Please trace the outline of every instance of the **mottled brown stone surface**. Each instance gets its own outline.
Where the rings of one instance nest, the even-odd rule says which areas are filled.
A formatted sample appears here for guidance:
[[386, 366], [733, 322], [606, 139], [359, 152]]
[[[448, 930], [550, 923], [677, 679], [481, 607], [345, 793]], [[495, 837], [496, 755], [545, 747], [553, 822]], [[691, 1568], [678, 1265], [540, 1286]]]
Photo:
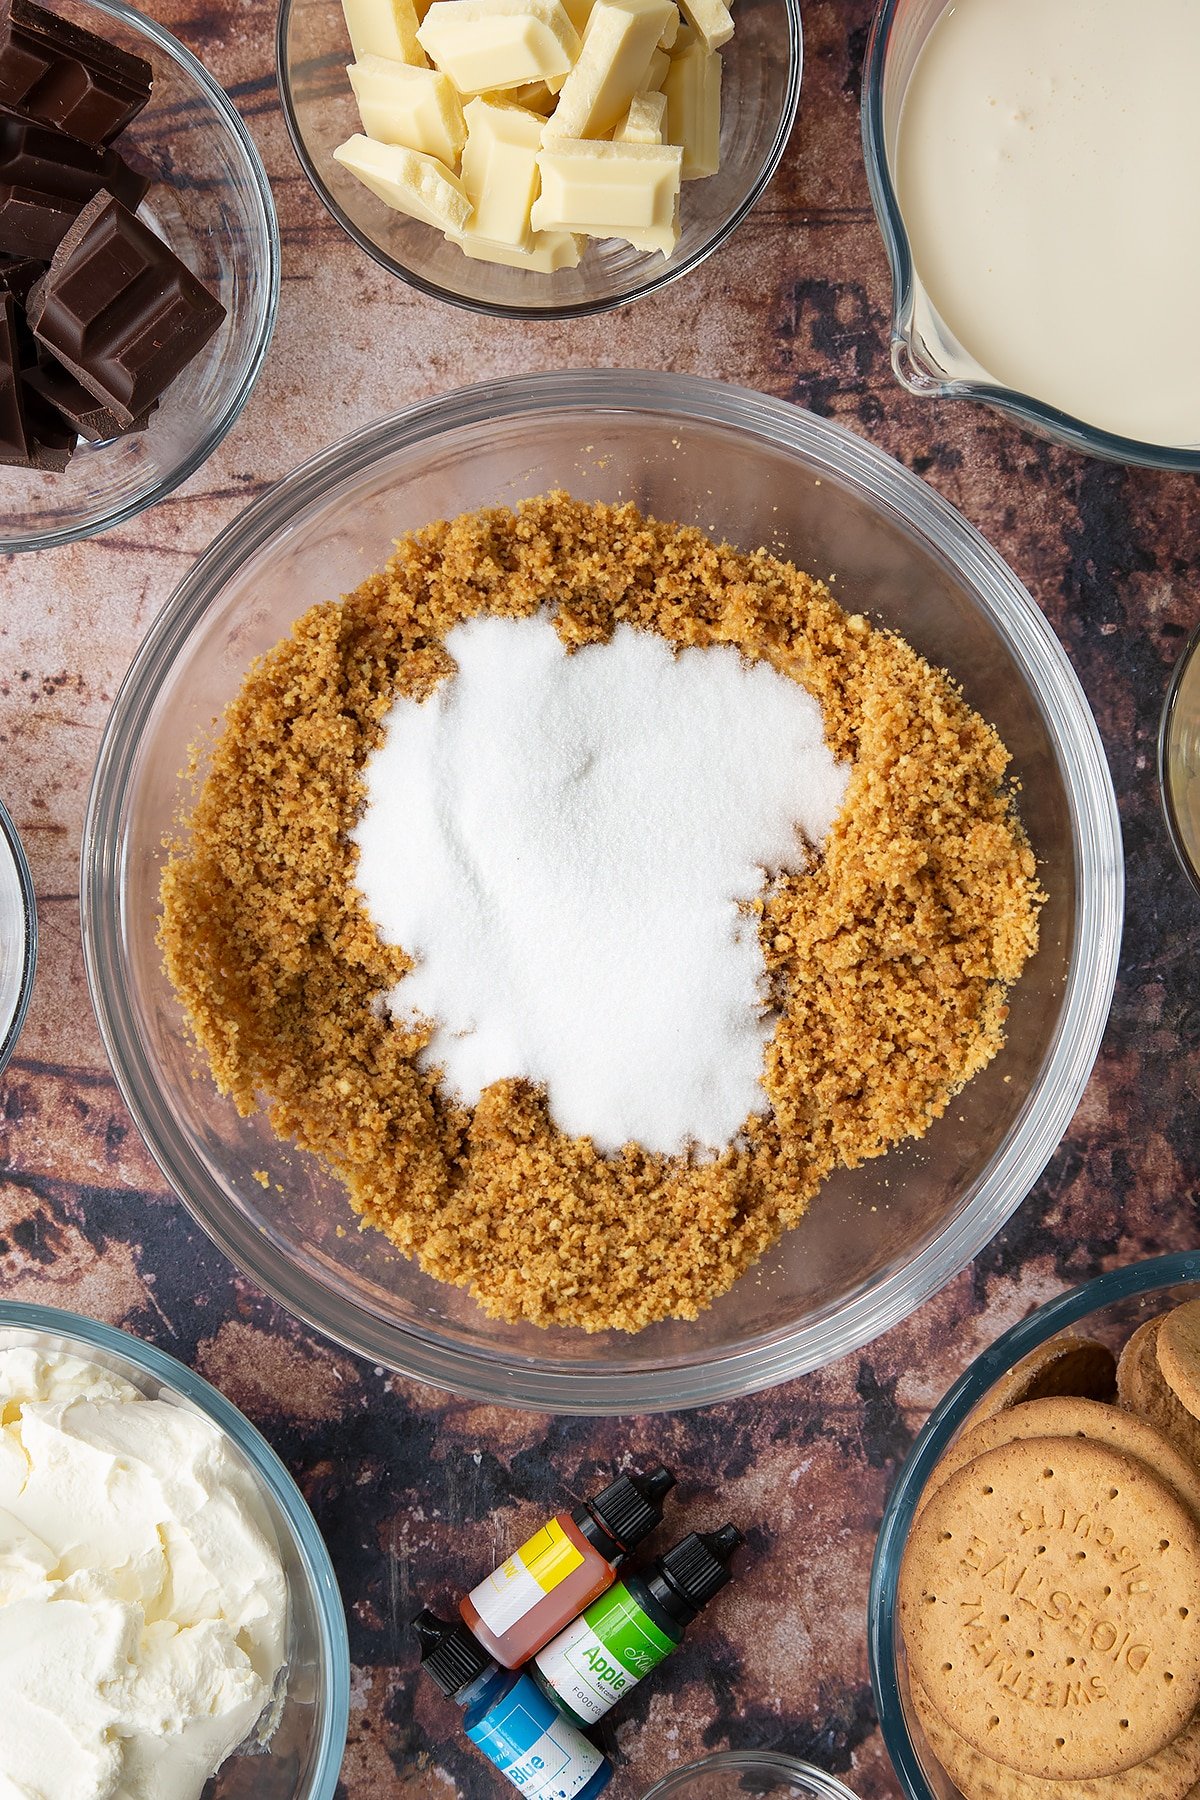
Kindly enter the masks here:
[[[869, 0], [810, 0], [803, 117], [781, 173], [751, 221], [697, 276], [628, 311], [579, 325], [539, 327], [455, 314], [392, 283], [340, 235], [313, 198], [289, 148], [271, 78], [273, 7], [234, 0], [150, 0], [150, 8], [204, 56], [246, 115], [268, 165], [284, 228], [284, 295], [274, 350], [246, 414], [212, 462], [168, 502], [104, 539], [0, 568], [0, 787], [30, 851], [41, 905], [42, 959], [34, 1004], [15, 1062], [0, 1083], [0, 1287], [7, 1296], [68, 1306], [129, 1327], [192, 1363], [242, 1406], [289, 1462], [327, 1534], [349, 1611], [356, 1675], [343, 1789], [348, 1800], [481, 1800], [508, 1790], [456, 1737], [453, 1711], [414, 1677], [403, 1626], [416, 1588], [442, 1600], [625, 1449], [662, 1457], [686, 1472], [683, 1494], [694, 1518], [753, 1521], [753, 1567], [657, 1679], [633, 1697], [610, 1736], [624, 1754], [613, 1800], [634, 1800], [666, 1767], [712, 1746], [772, 1746], [812, 1756], [872, 1800], [896, 1794], [873, 1722], [865, 1652], [865, 1598], [874, 1535], [896, 1464], [930, 1407], [978, 1349], [1038, 1302], [1097, 1269], [1196, 1242], [1200, 986], [1190, 960], [1200, 909], [1173, 861], [1159, 816], [1153, 766], [1157, 719], [1172, 660], [1200, 613], [1200, 539], [1193, 479], [1116, 470], [1047, 448], [973, 408], [931, 409], [893, 384], [885, 347], [888, 274], [870, 213], [859, 149], [857, 95]], [[1064, 640], [1101, 722], [1121, 803], [1130, 873], [1129, 919], [1117, 1003], [1100, 1063], [1068, 1137], [1009, 1230], [937, 1299], [889, 1337], [817, 1376], [747, 1403], [646, 1423], [550, 1421], [454, 1402], [363, 1366], [299, 1328], [223, 1262], [168, 1195], [111, 1082], [87, 1002], [79, 940], [76, 873], [86, 786], [109, 704], [141, 633], [208, 539], [252, 497], [303, 458], [373, 416], [471, 380], [557, 365], [663, 366], [740, 381], [798, 401], [865, 433], [927, 478], [987, 534], [1029, 586]]]

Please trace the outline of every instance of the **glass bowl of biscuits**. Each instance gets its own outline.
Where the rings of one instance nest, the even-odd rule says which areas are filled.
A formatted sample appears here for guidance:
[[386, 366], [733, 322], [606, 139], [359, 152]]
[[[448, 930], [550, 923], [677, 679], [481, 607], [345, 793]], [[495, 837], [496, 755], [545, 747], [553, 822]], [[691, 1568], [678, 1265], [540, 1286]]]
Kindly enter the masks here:
[[1045, 1795], [1110, 1800], [1187, 1800], [1200, 1781], [1200, 1255], [1187, 1251], [1111, 1271], [1036, 1310], [978, 1357], [933, 1412], [901, 1471], [881, 1525], [871, 1582], [868, 1646], [883, 1739], [908, 1800], [1044, 1800]]

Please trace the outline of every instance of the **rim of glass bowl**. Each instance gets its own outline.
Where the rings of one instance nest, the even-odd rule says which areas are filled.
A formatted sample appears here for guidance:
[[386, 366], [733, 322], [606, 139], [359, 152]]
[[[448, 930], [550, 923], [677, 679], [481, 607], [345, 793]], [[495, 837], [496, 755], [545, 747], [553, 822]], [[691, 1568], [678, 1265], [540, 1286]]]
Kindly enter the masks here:
[[93, 7], [117, 19], [150, 40], [192, 76], [239, 145], [262, 210], [260, 240], [266, 255], [265, 278], [259, 284], [263, 298], [256, 330], [256, 342], [242, 382], [206, 436], [179, 465], [161, 478], [149, 492], [94, 520], [10, 541], [0, 534], [0, 555], [45, 549], [85, 540], [129, 521], [173, 492], [211, 457], [243, 411], [261, 371], [272, 338], [278, 310], [281, 274], [281, 249], [277, 215], [267, 175], [255, 143], [230, 98], [195, 55], [165, 27], [124, 0], [88, 0]]
[[[372, 424], [313, 458], [252, 505], [218, 536], [163, 609], [143, 641], [114, 703], [93, 776], [82, 849], [82, 930], [88, 982], [107, 1054], [127, 1105], [166, 1179], [224, 1253], [296, 1316], [354, 1352], [439, 1388], [474, 1398], [572, 1414], [671, 1410], [743, 1396], [808, 1372], [857, 1349], [906, 1317], [980, 1252], [1025, 1198], [1062, 1138], [1095, 1061], [1114, 987], [1122, 918], [1123, 864], [1115, 799], [1098, 731], [1066, 653], [1032, 598], [983, 537], [929, 486], [864, 439], [788, 403], [715, 381], [634, 370], [543, 373], [476, 385]], [[737, 431], [806, 457], [806, 467], [852, 484], [886, 515], [916, 534], [972, 588], [1035, 684], [1065, 772], [1078, 860], [1073, 950], [1063, 1009], [1036, 1096], [1030, 1096], [969, 1203], [911, 1263], [829, 1316], [764, 1334], [712, 1359], [703, 1355], [655, 1367], [620, 1361], [583, 1366], [503, 1353], [490, 1362], [432, 1330], [382, 1317], [317, 1284], [217, 1194], [202, 1163], [181, 1140], [138, 1033], [122, 969], [122, 820], [138, 742], [164, 673], [227, 578], [301, 510], [390, 453], [472, 425], [549, 411], [648, 413]]]
[[294, 0], [280, 0], [275, 33], [276, 77], [284, 119], [295, 154], [317, 197], [342, 230], [382, 268], [429, 297], [487, 316], [551, 321], [595, 316], [656, 293], [701, 265], [726, 242], [760, 199], [777, 170], [794, 127], [799, 105], [803, 68], [803, 33], [799, 0], [783, 0], [788, 32], [788, 88], [778, 130], [748, 196], [697, 251], [677, 264], [668, 261], [658, 271], [614, 296], [553, 306], [528, 306], [490, 301], [460, 294], [420, 275], [392, 257], [350, 219], [334, 197], [306, 147], [295, 114], [286, 44]]
[[883, 80], [891, 33], [904, 0], [881, 0], [872, 20], [864, 60], [861, 119], [864, 158], [873, 207], [889, 261], [892, 281], [891, 362], [897, 381], [911, 393], [927, 399], [971, 399], [1010, 415], [1039, 433], [1085, 454], [1127, 465], [1200, 472], [1200, 450], [1156, 445], [1106, 432], [1019, 391], [992, 382], [937, 378], [917, 357], [913, 336], [915, 284], [913, 255], [889, 167], [883, 124]]
[[1169, 750], [1175, 710], [1184, 680], [1200, 645], [1200, 626], [1187, 640], [1176, 662], [1167, 691], [1160, 720], [1157, 748], [1157, 771], [1161, 804], [1168, 835], [1177, 858], [1195, 891], [1200, 894], [1200, 871], [1188, 851], [1184, 834], [1179, 821], [1169, 772]]
[[788, 1776], [806, 1787], [814, 1800], [856, 1800], [855, 1796], [838, 1779], [809, 1763], [781, 1753], [762, 1751], [731, 1751], [705, 1757], [669, 1772], [645, 1794], [644, 1800], [666, 1800], [691, 1778], [707, 1772], [725, 1770], [732, 1774]]
[[285, 1519], [314, 1596], [320, 1636], [320, 1660], [327, 1691], [312, 1773], [303, 1800], [333, 1800], [344, 1755], [348, 1727], [350, 1686], [350, 1650], [344, 1607], [329, 1552], [314, 1518], [293, 1477], [262, 1434], [221, 1392], [176, 1358], [128, 1332], [64, 1309], [0, 1300], [0, 1330], [15, 1328], [64, 1337], [85, 1347], [123, 1358], [195, 1405], [233, 1441], [273, 1497]]
[[872, 1566], [868, 1606], [868, 1649], [873, 1693], [886, 1749], [909, 1800], [938, 1800], [925, 1778], [910, 1735], [899, 1690], [894, 1653], [898, 1575], [904, 1548], [920, 1495], [931, 1470], [970, 1411], [999, 1377], [1031, 1351], [1104, 1305], [1200, 1280], [1200, 1252], [1176, 1252], [1109, 1271], [1056, 1297], [1007, 1330], [970, 1364], [934, 1409], [909, 1452], [885, 1509]]
[[0, 1074], [6, 1068], [13, 1054], [28, 1011], [33, 989], [37, 962], [38, 938], [36, 901], [31, 870], [16, 825], [0, 800], [0, 835], [11, 854], [21, 894], [24, 914], [24, 943], [21, 985], [14, 1014], [7, 1030], [0, 1038]]

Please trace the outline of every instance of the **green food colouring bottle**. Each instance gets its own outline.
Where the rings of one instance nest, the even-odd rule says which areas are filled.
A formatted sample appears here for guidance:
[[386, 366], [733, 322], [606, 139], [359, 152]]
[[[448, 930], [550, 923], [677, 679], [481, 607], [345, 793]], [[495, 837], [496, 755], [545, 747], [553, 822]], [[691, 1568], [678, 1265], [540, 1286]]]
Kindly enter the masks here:
[[538, 1653], [528, 1671], [541, 1691], [570, 1719], [583, 1727], [594, 1724], [677, 1647], [688, 1624], [731, 1578], [729, 1559], [744, 1537], [731, 1523], [712, 1534], [691, 1534], [643, 1573], [623, 1578]]

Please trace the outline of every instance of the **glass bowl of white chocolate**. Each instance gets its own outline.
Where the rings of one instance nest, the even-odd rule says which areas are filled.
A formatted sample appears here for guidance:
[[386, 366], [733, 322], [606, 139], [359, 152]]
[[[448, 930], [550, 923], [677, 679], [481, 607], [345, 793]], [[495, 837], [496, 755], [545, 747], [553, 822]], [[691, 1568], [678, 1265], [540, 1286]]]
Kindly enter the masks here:
[[344, 1613], [332, 1564], [313, 1518], [284, 1465], [238, 1410], [182, 1363], [132, 1336], [68, 1311], [0, 1301], [0, 1789], [22, 1793], [58, 1792], [67, 1769], [71, 1793], [150, 1793], [173, 1800], [333, 1800], [344, 1750], [349, 1704], [349, 1652]]
[[800, 0], [674, 0], [405, 0], [280, 0], [276, 63], [283, 109], [295, 150], [319, 198], [348, 235], [385, 268], [425, 294], [497, 316], [564, 317], [601, 312], [655, 291], [698, 265], [726, 240], [760, 197], [782, 157], [798, 108], [802, 67]]

